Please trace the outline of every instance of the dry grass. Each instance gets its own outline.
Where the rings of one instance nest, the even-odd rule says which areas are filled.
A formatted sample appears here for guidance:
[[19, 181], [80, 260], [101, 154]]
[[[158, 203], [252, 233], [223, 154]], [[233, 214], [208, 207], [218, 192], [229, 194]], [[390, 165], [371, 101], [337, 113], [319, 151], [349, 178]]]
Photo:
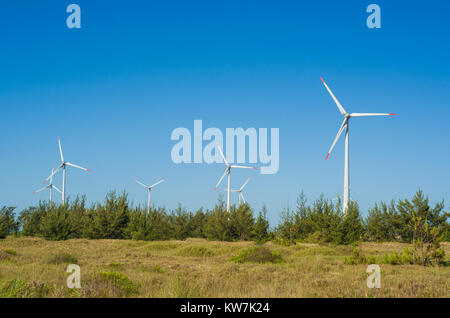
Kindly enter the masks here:
[[[450, 267], [426, 267], [414, 265], [380, 265], [382, 270], [382, 289], [370, 289], [366, 288], [366, 265], [344, 265], [344, 257], [351, 254], [351, 246], [327, 246], [312, 244], [299, 244], [288, 247], [267, 243], [263, 246], [282, 256], [283, 263], [238, 263], [230, 261], [231, 258], [256, 245], [251, 242], [211, 242], [199, 239], [189, 239], [185, 241], [150, 242], [123, 240], [90, 240], [80, 239], [61, 242], [46, 241], [38, 238], [8, 238], [0, 241], [0, 297], [228, 297], [419, 297], [450, 297]], [[382, 255], [387, 252], [400, 251], [407, 245], [398, 243], [362, 243], [361, 248], [366, 254]], [[81, 268], [81, 289], [68, 289], [66, 285], [68, 260], [76, 260]], [[450, 244], [443, 243], [446, 254], [450, 255]]]

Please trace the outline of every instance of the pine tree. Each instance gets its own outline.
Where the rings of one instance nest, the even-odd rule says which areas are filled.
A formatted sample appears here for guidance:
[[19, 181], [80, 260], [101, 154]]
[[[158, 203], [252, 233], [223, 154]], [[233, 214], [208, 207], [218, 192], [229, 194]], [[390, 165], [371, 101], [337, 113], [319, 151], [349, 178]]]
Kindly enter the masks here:
[[13, 212], [15, 208], [13, 207], [8, 207], [4, 206], [0, 211], [0, 239], [6, 238], [9, 235], [18, 231], [18, 224], [15, 219], [14, 212]]
[[251, 240], [253, 236], [253, 229], [254, 223], [253, 212], [250, 207], [246, 204], [242, 204], [237, 207], [233, 206], [231, 213], [231, 220], [232, 236], [234, 240]]
[[346, 213], [343, 218], [340, 229], [341, 235], [342, 235], [341, 240], [339, 243], [344, 244], [350, 244], [360, 240], [364, 232], [363, 224], [362, 221], [359, 210], [359, 205], [355, 201], [351, 201], [348, 208]]
[[409, 242], [411, 241], [413, 235], [413, 231], [408, 225], [411, 221], [414, 215], [428, 221], [431, 227], [435, 227], [439, 230], [444, 229], [449, 225], [446, 221], [450, 214], [443, 211], [444, 207], [444, 203], [443, 201], [436, 203], [434, 208], [430, 208], [428, 197], [424, 195], [422, 191], [419, 189], [414, 196], [411, 202], [407, 199], [398, 201], [397, 208], [399, 215], [399, 223], [403, 225], [399, 230], [399, 234], [404, 241]]
[[260, 211], [255, 223], [254, 228], [254, 237], [257, 242], [263, 242], [269, 239], [269, 222], [267, 219], [267, 209], [265, 204], [264, 203], [261, 211]]

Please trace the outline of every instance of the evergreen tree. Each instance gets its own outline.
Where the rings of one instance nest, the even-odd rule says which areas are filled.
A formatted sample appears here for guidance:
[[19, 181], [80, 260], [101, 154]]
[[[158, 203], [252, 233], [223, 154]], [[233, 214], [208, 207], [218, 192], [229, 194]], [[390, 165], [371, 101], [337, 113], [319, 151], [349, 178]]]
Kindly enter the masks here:
[[269, 222], [267, 218], [267, 209], [265, 204], [264, 203], [261, 211], [260, 211], [255, 223], [254, 228], [254, 237], [257, 242], [263, 242], [269, 239]]
[[362, 219], [360, 215], [359, 209], [359, 205], [355, 201], [351, 201], [348, 208], [346, 213], [343, 218], [340, 229], [341, 239], [339, 243], [344, 244], [350, 244], [360, 240], [364, 232], [363, 224]]
[[232, 232], [231, 224], [230, 215], [226, 209], [223, 200], [219, 199], [218, 203], [212, 211], [208, 212], [207, 220], [205, 227], [205, 233], [206, 237], [210, 240], [230, 241], [233, 239]]
[[233, 206], [231, 213], [231, 226], [232, 236], [234, 240], [242, 240], [244, 241], [253, 239], [254, 223], [253, 212], [250, 207], [246, 204], [242, 204], [237, 207]]
[[87, 214], [88, 224], [87, 234], [89, 238], [100, 239], [104, 239], [108, 238], [113, 239], [122, 239], [126, 238], [127, 230], [129, 219], [128, 202], [126, 192], [119, 196], [114, 191], [107, 194], [104, 205], [100, 204], [90, 209]]
[[190, 217], [191, 217], [188, 212], [184, 209], [182, 208], [181, 203], [176, 210], [172, 213], [171, 218], [172, 231], [171, 236], [172, 237], [179, 240], [184, 240], [189, 236], [190, 232], [190, 227], [189, 229], [190, 221]]
[[442, 231], [448, 226], [447, 219], [450, 215], [449, 213], [443, 212], [444, 207], [444, 203], [443, 201], [436, 203], [434, 208], [430, 208], [428, 196], [425, 196], [421, 190], [418, 190], [414, 196], [411, 202], [407, 199], [398, 201], [397, 208], [399, 215], [399, 223], [403, 225], [399, 230], [399, 234], [403, 241], [410, 242], [413, 236], [413, 231], [409, 225], [414, 215], [424, 220], [426, 219], [431, 227], [437, 228], [437, 230]]
[[189, 223], [189, 227], [190, 237], [201, 238], [206, 238], [205, 232], [204, 229], [206, 225], [207, 220], [207, 216], [206, 215], [201, 208], [190, 218]]
[[22, 211], [19, 216], [19, 222], [21, 229], [21, 234], [25, 236], [41, 236], [40, 228], [41, 220], [43, 216], [44, 216], [46, 212], [48, 207], [47, 203], [40, 201], [37, 207], [30, 207]]
[[15, 207], [7, 207], [5, 206], [1, 208], [0, 213], [0, 239], [6, 238], [6, 237], [12, 233], [16, 233], [18, 230], [18, 224], [15, 219], [14, 212]]
[[40, 224], [40, 232], [43, 237], [48, 240], [67, 240], [73, 232], [69, 217], [68, 204], [57, 206], [52, 205], [47, 207], [46, 213], [42, 216]]

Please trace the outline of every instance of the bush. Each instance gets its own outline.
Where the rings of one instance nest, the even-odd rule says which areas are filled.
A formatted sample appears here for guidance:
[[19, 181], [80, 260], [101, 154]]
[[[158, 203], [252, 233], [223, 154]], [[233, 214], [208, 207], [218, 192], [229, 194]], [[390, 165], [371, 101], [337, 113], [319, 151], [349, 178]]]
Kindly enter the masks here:
[[62, 264], [77, 264], [78, 261], [77, 258], [68, 253], [63, 253], [65, 252], [61, 253], [58, 253], [50, 257], [47, 262], [49, 264], [53, 264], [57, 265]]
[[105, 293], [105, 291], [113, 297], [128, 297], [138, 292], [138, 285], [134, 284], [128, 277], [123, 274], [115, 272], [100, 272], [96, 278], [96, 282], [102, 287]]
[[[349, 258], [345, 257], [344, 259], [344, 263], [347, 264], [352, 265], [363, 264], [368, 262], [367, 258], [359, 247], [359, 243], [355, 242], [352, 246], [352, 250], [351, 254]], [[373, 261], [373, 257], [369, 260]]]
[[28, 282], [16, 279], [13, 279], [0, 288], [0, 298], [42, 298], [47, 296], [51, 290], [51, 288], [43, 283], [34, 282], [30, 284]]
[[112, 262], [114, 263], [110, 263], [109, 266], [109, 267], [117, 269], [121, 269], [123, 266], [123, 264], [116, 262]]
[[238, 263], [244, 263], [248, 262], [257, 263], [270, 263], [279, 264], [284, 263], [284, 261], [279, 253], [272, 251], [266, 247], [259, 246], [257, 247], [251, 248], [243, 251], [238, 255], [231, 258], [231, 261]]
[[412, 218], [409, 224], [412, 230], [413, 235], [412, 242], [412, 259], [413, 263], [425, 265], [436, 264], [440, 264], [444, 262], [445, 257], [445, 253], [442, 247], [440, 247], [440, 238], [438, 228], [431, 226], [427, 219], [417, 216], [413, 212]]
[[151, 271], [162, 274], [165, 273], [165, 269], [164, 271], [159, 265], [153, 265], [150, 269]]
[[187, 246], [180, 249], [176, 252], [176, 255], [180, 256], [193, 257], [211, 257], [215, 256], [215, 255], [214, 251], [209, 248], [200, 246]]

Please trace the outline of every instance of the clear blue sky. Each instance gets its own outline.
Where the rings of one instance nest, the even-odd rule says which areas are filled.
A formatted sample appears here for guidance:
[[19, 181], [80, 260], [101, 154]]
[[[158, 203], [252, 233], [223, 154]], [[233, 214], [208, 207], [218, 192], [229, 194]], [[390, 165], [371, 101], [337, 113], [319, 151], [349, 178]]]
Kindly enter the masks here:
[[[350, 135], [350, 174], [351, 196], [360, 203], [363, 214], [377, 201], [409, 197], [420, 187], [435, 201], [450, 198], [450, 107], [449, 19], [450, 5], [449, 1], [307, 1], [146, 1], [62, 0], [18, 1], [6, 0], [0, 6], [0, 171], [0, 205], [17, 205], [18, 211], [48, 197], [47, 191], [33, 195], [53, 166], [59, 163], [57, 136], [61, 136], [65, 159], [92, 169], [91, 173], [68, 169], [67, 195], [86, 194], [90, 202], [101, 200], [110, 189], [126, 190], [134, 204], [146, 202], [146, 192], [131, 180], [135, 177], [149, 184], [167, 176], [167, 182], [155, 188], [152, 198], [154, 204], [174, 208], [180, 202], [189, 209], [214, 206], [219, 193], [212, 190], [224, 168], [222, 164], [176, 165], [170, 159], [172, 129], [179, 127], [193, 128], [193, 119], [202, 119], [204, 127], [280, 128], [280, 169], [276, 175], [261, 175], [252, 171], [239, 171], [232, 176], [233, 187], [239, 186], [249, 175], [254, 176], [244, 195], [257, 212], [264, 201], [268, 205], [270, 222], [275, 223], [282, 208], [289, 204], [292, 208], [302, 188], [311, 202], [322, 193], [330, 199], [343, 193], [344, 143], [341, 139], [328, 161], [323, 160], [343, 119], [320, 81], [321, 75], [347, 110], [353, 112], [393, 112], [397, 117], [363, 118], [352, 120]], [[71, 30], [66, 27], [66, 6], [71, 3], [79, 4], [82, 11], [82, 30]], [[381, 6], [382, 29], [374, 30], [366, 28], [366, 6], [375, 2]], [[60, 186], [60, 174], [54, 183]]]

